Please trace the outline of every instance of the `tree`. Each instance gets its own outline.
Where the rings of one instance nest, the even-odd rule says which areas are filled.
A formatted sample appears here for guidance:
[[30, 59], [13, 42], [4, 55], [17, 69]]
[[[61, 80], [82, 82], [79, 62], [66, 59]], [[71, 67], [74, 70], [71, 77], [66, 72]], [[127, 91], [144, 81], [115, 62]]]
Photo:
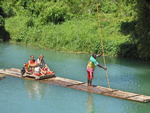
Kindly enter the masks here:
[[140, 57], [146, 59], [150, 59], [150, 50], [149, 52], [150, 44], [150, 2], [147, 0], [137, 0], [138, 21], [136, 27], [136, 32], [138, 35], [138, 50], [140, 54]]

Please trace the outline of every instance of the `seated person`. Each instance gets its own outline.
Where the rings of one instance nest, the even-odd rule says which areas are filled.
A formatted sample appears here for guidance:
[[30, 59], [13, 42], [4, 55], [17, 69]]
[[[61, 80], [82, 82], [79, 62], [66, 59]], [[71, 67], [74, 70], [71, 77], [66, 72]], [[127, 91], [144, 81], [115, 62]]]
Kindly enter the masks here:
[[32, 59], [28, 61], [29, 69], [29, 71], [34, 72], [34, 68], [37, 67], [37, 63], [35, 59], [34, 61], [34, 56], [32, 55], [29, 57]]
[[[47, 72], [51, 72], [50, 69], [45, 62], [43, 58], [45, 57], [42, 55], [41, 54], [37, 60], [37, 64], [43, 71]], [[45, 65], [45, 66], [44, 67], [44, 65]]]
[[45, 73], [47, 72], [43, 71], [39, 66], [34, 68], [34, 71], [33, 75], [38, 75], [39, 76], [47, 74]]

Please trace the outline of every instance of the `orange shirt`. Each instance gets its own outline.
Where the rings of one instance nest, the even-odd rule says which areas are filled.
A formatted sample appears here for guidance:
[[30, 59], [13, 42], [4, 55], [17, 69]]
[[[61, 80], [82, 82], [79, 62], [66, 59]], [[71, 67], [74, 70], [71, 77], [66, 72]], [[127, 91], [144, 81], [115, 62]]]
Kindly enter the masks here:
[[32, 60], [34, 61], [30, 60], [30, 64], [35, 64], [35, 61], [37, 60]]
[[29, 62], [31, 67], [34, 66], [32, 67], [36, 66], [36, 60], [32, 60], [34, 61], [30, 60]]

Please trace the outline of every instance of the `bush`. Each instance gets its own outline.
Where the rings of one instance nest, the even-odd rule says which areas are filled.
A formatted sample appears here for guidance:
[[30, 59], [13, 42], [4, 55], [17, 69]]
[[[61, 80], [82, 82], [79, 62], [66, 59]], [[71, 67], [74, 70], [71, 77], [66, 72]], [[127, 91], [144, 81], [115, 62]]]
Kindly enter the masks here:
[[[65, 21], [66, 16], [68, 19], [67, 14], [67, 8], [63, 2], [51, 3], [53, 2], [49, 2], [47, 3], [46, 3], [44, 7], [46, 8], [44, 10], [41, 14], [40, 12], [41, 22], [44, 24], [48, 24], [46, 23], [52, 22], [56, 24], [59, 22], [61, 22]], [[52, 7], [49, 7], [50, 6]]]
[[105, 13], [113, 13], [117, 11], [117, 5], [116, 4], [118, 3], [114, 2], [116, 3], [112, 3], [115, 1], [109, 1], [111, 0], [107, 1], [107, 0], [105, 2], [104, 0], [100, 6], [101, 6], [101, 11]]
[[122, 57], [136, 58], [139, 58], [138, 48], [136, 44], [132, 44], [128, 42], [126, 42], [124, 43], [119, 46], [120, 50], [118, 51], [118, 55]]
[[10, 17], [15, 15], [16, 14], [13, 8], [9, 5], [4, 7], [4, 12], [6, 15], [6, 17]]
[[25, 23], [27, 27], [33, 27], [34, 25], [33, 19], [31, 18], [29, 18], [26, 23]]
[[4, 19], [0, 14], [0, 28], [3, 27], [4, 27], [5, 23]]

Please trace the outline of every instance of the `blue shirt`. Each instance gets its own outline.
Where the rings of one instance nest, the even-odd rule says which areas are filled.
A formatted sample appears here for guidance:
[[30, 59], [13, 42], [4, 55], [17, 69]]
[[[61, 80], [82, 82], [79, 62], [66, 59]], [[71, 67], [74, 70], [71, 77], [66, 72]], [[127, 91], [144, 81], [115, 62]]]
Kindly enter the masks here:
[[[90, 59], [91, 62], [96, 66], [99, 64], [93, 56], [91, 56]], [[95, 56], [98, 57], [98, 55]]]

